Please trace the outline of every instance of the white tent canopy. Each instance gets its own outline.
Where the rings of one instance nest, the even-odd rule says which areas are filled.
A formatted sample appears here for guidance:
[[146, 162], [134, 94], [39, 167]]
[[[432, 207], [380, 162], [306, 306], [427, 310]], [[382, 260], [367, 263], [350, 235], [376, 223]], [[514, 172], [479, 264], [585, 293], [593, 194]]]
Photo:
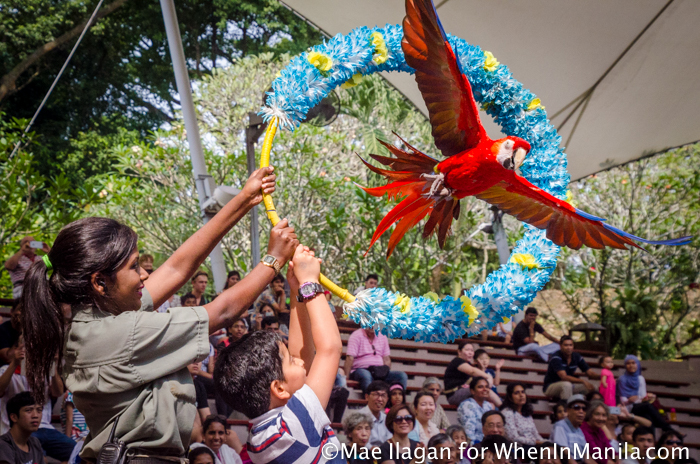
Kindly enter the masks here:
[[[574, 181], [596, 172], [671, 148], [700, 140], [700, 0], [596, 0], [574, 1], [546, 0], [435, 0], [441, 20], [446, 31], [493, 53], [498, 60], [509, 67], [515, 77], [540, 98], [563, 139], [569, 161], [569, 171]], [[401, 23], [405, 13], [404, 0], [284, 0], [285, 4], [329, 35], [344, 34], [356, 27]], [[388, 73], [384, 76], [423, 112], [427, 112], [413, 77], [403, 73]], [[491, 137], [499, 136], [498, 127], [482, 112], [482, 118]]]

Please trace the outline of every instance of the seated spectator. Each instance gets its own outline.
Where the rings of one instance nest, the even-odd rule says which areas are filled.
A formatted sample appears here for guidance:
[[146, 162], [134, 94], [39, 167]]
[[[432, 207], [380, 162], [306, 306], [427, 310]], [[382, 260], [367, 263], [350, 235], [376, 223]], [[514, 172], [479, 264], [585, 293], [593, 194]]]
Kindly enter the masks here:
[[509, 457], [501, 451], [508, 448], [511, 444], [505, 437], [497, 435], [491, 435], [484, 438], [484, 439], [477, 447], [479, 450], [477, 457], [474, 459], [473, 464], [509, 464], [511, 461]]
[[[12, 296], [15, 300], [21, 298], [24, 282], [24, 278], [26, 273], [29, 268], [37, 258], [36, 252], [37, 248], [32, 247], [32, 242], [36, 242], [32, 236], [26, 236], [20, 240], [20, 249], [4, 262], [4, 266], [8, 271], [13, 285]], [[50, 247], [45, 243], [41, 242], [41, 250], [45, 253], [49, 253]]]
[[651, 464], [696, 464], [698, 463], [689, 457], [688, 449], [683, 447], [683, 436], [674, 430], [670, 430], [661, 434], [660, 438], [656, 443], [656, 459], [653, 460]]
[[632, 452], [633, 442], [633, 433], [637, 425], [630, 423], [626, 423], [621, 426], [620, 431], [617, 438], [622, 450], [622, 445], [627, 452], [629, 456]]
[[[416, 449], [421, 444], [409, 438], [409, 434], [415, 427], [416, 418], [410, 413], [410, 406], [407, 404], [400, 404], [392, 407], [390, 411], [387, 415], [386, 423], [388, 430], [393, 434], [388, 440], [380, 446], [380, 457], [377, 461], [377, 464], [408, 464], [413, 462], [412, 457]], [[398, 448], [401, 457], [395, 456]], [[404, 455], [411, 456], [404, 460]]]
[[458, 455], [457, 464], [467, 464], [470, 462], [467, 456], [467, 449], [469, 448], [470, 444], [469, 440], [463, 427], [456, 425], [452, 425], [446, 430], [446, 434], [452, 438], [461, 454]]
[[232, 287], [239, 282], [240, 282], [241, 278], [239, 271], [235, 270], [233, 270], [228, 272], [227, 277], [226, 284], [225, 282], [224, 290]]
[[602, 394], [598, 391], [594, 390], [588, 392], [585, 396], [586, 400], [590, 403], [594, 401], [603, 401], [604, 403], [604, 398]]
[[550, 421], [552, 425], [559, 421], [564, 419], [567, 415], [567, 400], [559, 400], [556, 404], [550, 417]]
[[225, 338], [220, 342], [219, 349], [229, 346], [230, 344], [239, 340], [246, 334], [248, 333], [248, 323], [246, 319], [242, 318], [234, 322], [228, 329], [228, 337]]
[[348, 339], [344, 370], [347, 378], [358, 381], [363, 392], [373, 380], [383, 380], [389, 384], [400, 383], [406, 390], [407, 382], [407, 375], [403, 371], [390, 371], [391, 361], [389, 345], [387, 337], [382, 334], [376, 334], [372, 328], [355, 330]]
[[193, 379], [195, 390], [196, 407], [197, 407], [199, 423], [203, 423], [205, 419], [211, 415], [211, 411], [208, 402], [208, 396], [205, 385], [201, 382], [197, 380], [197, 376], [201, 374], [201, 362], [192, 363], [187, 366], [189, 372]]
[[373, 423], [373, 418], [366, 414], [357, 412], [347, 415], [343, 420], [343, 429], [348, 440], [348, 449], [352, 449], [353, 445], [357, 446], [357, 453], [347, 458], [348, 464], [373, 464], [374, 460], [370, 458], [372, 454], [369, 454], [370, 448], [369, 442]]
[[470, 383], [471, 397], [460, 404], [458, 408], [458, 421], [465, 429], [467, 436], [472, 444], [477, 444], [484, 438], [481, 419], [484, 413], [495, 409], [494, 405], [488, 401], [489, 395], [491, 391], [488, 387], [488, 380], [482, 377], [474, 377]]
[[[536, 355], [545, 362], [548, 362], [549, 356], [559, 350], [558, 340], [550, 334], [536, 321], [538, 313], [535, 307], [528, 307], [525, 312], [524, 319], [518, 323], [514, 330], [512, 339], [515, 352], [520, 355], [524, 355], [532, 353]], [[548, 345], [541, 346], [536, 342], [536, 333], [542, 334], [546, 338], [554, 342]]]
[[182, 307], [192, 307], [197, 306], [197, 298], [194, 294], [190, 293], [186, 293], [186, 294], [182, 296], [181, 301], [182, 303]]
[[[46, 396], [46, 401], [43, 406], [41, 422], [38, 430], [32, 434], [38, 439], [47, 455], [62, 462], [68, 461], [76, 444], [73, 440], [57, 430], [51, 424], [51, 414], [52, 406], [51, 397], [58, 398], [64, 394], [64, 387], [57, 368], [47, 385]], [[0, 433], [4, 434], [8, 432], [10, 428], [9, 417], [7, 413], [7, 405], [10, 399], [19, 393], [29, 391], [27, 378], [19, 373], [21, 363], [25, 356], [24, 340], [21, 336], [8, 353], [10, 364], [0, 367], [0, 411], [1, 415], [0, 428]]]
[[205, 294], [207, 288], [209, 277], [207, 273], [203, 271], [197, 271], [194, 275], [191, 280], [192, 285], [192, 289], [190, 293], [195, 296], [196, 300], [194, 306], [202, 306], [212, 301], [206, 297]]
[[656, 400], [656, 396], [652, 393], [647, 393], [645, 380], [641, 373], [641, 364], [638, 358], [634, 355], [627, 355], [624, 360], [625, 364], [625, 373], [618, 379], [617, 386], [617, 392], [623, 405], [631, 406], [631, 413], [635, 415], [643, 417], [651, 421], [652, 425], [652, 429], [658, 427], [665, 431], [673, 429], [653, 404]]
[[438, 404], [439, 398], [442, 391], [442, 386], [439, 380], [435, 377], [428, 377], [424, 382], [422, 388], [432, 394], [435, 402], [435, 412], [431, 418], [431, 422], [436, 425], [439, 430], [443, 432], [451, 425], [444, 410], [440, 404]]
[[506, 398], [500, 410], [503, 414], [505, 421], [505, 436], [513, 442], [519, 444], [527, 449], [545, 442], [538, 432], [533, 417], [533, 407], [528, 401], [527, 395], [523, 384], [519, 382], [508, 383], [506, 390]]
[[214, 454], [210, 449], [205, 446], [200, 446], [191, 448], [188, 454], [188, 458], [189, 464], [215, 464], [216, 458]]
[[342, 369], [338, 368], [337, 371], [336, 378], [326, 410], [326, 414], [332, 422], [341, 422], [344, 413], [346, 408], [350, 392], [346, 387], [347, 386], [346, 379], [343, 373]]
[[549, 441], [545, 441], [538, 446], [539, 450], [537, 456], [539, 457], [535, 460], [535, 464], [562, 464], [561, 455], [561, 449], [555, 444]]
[[416, 419], [413, 431], [409, 434], [409, 438], [422, 443], [426, 447], [431, 437], [440, 433], [438, 428], [431, 420], [435, 411], [435, 401], [433, 395], [429, 392], [424, 390], [417, 393], [413, 402], [413, 411]]
[[379, 447], [391, 437], [392, 433], [387, 427], [386, 422], [386, 416], [384, 409], [388, 401], [389, 385], [382, 381], [373, 381], [367, 388], [365, 395], [368, 405], [358, 411], [361, 413], [366, 414], [373, 418], [373, 422], [369, 444], [372, 447]]
[[579, 369], [590, 378], [595, 379], [599, 379], [600, 375], [592, 370], [587, 364], [580, 353], [574, 351], [574, 343], [572, 338], [567, 335], [563, 335], [560, 340], [561, 349], [552, 355], [548, 364], [548, 368], [545, 376], [543, 390], [546, 396], [557, 399], [567, 399], [574, 394], [595, 391], [595, 387], [587, 380], [574, 376], [575, 372]]
[[505, 436], [505, 417], [500, 411], [496, 410], [492, 410], [487, 412], [482, 415], [481, 419], [483, 435], [485, 436], [494, 435]]
[[359, 287], [355, 290], [354, 295], [358, 295], [361, 291], [378, 287], [378, 275], [376, 274], [368, 274], [364, 282], [364, 285]]
[[260, 306], [259, 313], [262, 314], [264, 318], [265, 317], [275, 316], [275, 311], [272, 306], [268, 303], [264, 303]]
[[397, 404], [401, 404], [406, 402], [406, 396], [404, 388], [401, 384], [395, 384], [390, 386], [389, 391], [389, 400], [387, 404], [384, 412], [387, 414], [391, 407]]
[[267, 289], [262, 292], [253, 305], [254, 313], [260, 312], [264, 314], [263, 307], [266, 304], [270, 306], [274, 312], [274, 314], [282, 324], [289, 326], [289, 312], [286, 301], [287, 296], [285, 290], [285, 278], [279, 273], [272, 281]]
[[584, 421], [580, 426], [589, 445], [589, 449], [592, 454], [596, 453], [600, 454], [600, 458], [595, 460], [599, 464], [605, 464], [610, 461], [615, 460], [614, 452], [618, 449], [619, 445], [613, 432], [609, 430], [606, 425], [608, 420], [609, 412], [607, 405], [601, 401], [593, 401], [588, 407]]
[[[507, 344], [510, 344], [512, 338], [513, 322], [512, 318], [509, 318], [507, 322], [499, 322], [496, 327], [493, 333], [496, 337], [502, 340]], [[481, 337], [483, 341], [487, 341], [490, 333], [490, 332], [486, 330], [481, 333]]]
[[12, 304], [10, 320], [0, 324], [0, 365], [4, 365], [9, 363], [8, 352], [10, 348], [16, 344], [21, 334], [21, 319], [22, 307], [19, 299], [15, 299]]
[[[445, 394], [449, 404], [458, 405], [471, 396], [469, 385], [474, 377], [480, 377], [487, 378], [487, 374], [473, 365], [475, 352], [474, 345], [466, 339], [460, 339], [457, 344], [457, 355], [448, 365], [444, 373]], [[500, 398], [497, 403], [500, 404]]]
[[633, 447], [633, 454], [628, 455], [626, 459], [621, 459], [618, 464], [648, 464], [652, 461], [647, 459], [647, 452], [649, 449], [654, 447], [654, 432], [651, 428], [642, 426], [636, 428], [633, 433], [632, 439]]
[[505, 362], [506, 361], [502, 359], [498, 361], [495, 366], [495, 370], [489, 367], [490, 359], [491, 359], [488, 353], [482, 349], [477, 349], [474, 354], [474, 366], [478, 368], [482, 371], [487, 374], [486, 377], [489, 382], [490, 387], [492, 391], [497, 394], [497, 386], [500, 385], [500, 371]]
[[586, 415], [588, 404], [583, 395], [577, 394], [571, 396], [567, 401], [567, 417], [559, 422], [555, 423], [550, 436], [553, 442], [558, 445], [569, 450], [572, 459], [578, 461], [585, 461], [589, 464], [593, 464], [595, 461], [586, 459], [583, 454], [586, 443], [586, 439], [581, 427]]
[[[230, 433], [226, 419], [221, 416], [211, 415], [204, 420], [202, 425], [203, 435], [203, 443], [193, 443], [189, 448], [194, 449], [201, 447], [206, 447], [212, 451], [216, 457], [215, 464], [243, 464], [238, 452], [242, 447], [236, 433]], [[228, 437], [235, 438], [234, 443], [237, 444], [238, 451], [225, 443]]]
[[153, 273], [154, 269], [154, 258], [151, 254], [145, 253], [140, 255], [138, 261], [141, 268], [146, 271], [149, 275]]
[[435, 455], [437, 458], [432, 460], [430, 464], [456, 464], [459, 460], [459, 451], [455, 442], [445, 433], [439, 433], [430, 439], [427, 445], [427, 450], [434, 450]]
[[13, 396], [7, 403], [6, 412], [11, 425], [10, 430], [0, 437], [0, 463], [15, 464], [44, 464], [44, 454], [39, 440], [33, 435], [39, 428], [42, 421], [43, 406], [36, 404], [31, 394], [25, 391]]

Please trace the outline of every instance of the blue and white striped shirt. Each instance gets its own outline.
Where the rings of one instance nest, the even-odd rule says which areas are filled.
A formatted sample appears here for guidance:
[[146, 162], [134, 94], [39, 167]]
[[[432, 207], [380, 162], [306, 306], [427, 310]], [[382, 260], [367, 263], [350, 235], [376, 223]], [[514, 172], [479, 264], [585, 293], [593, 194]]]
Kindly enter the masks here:
[[330, 421], [313, 390], [309, 386], [305, 385], [295, 393], [285, 406], [273, 409], [251, 421], [247, 450], [254, 464], [321, 464], [325, 463], [336, 464], [345, 464], [346, 460], [342, 457], [340, 444], [330, 425]]

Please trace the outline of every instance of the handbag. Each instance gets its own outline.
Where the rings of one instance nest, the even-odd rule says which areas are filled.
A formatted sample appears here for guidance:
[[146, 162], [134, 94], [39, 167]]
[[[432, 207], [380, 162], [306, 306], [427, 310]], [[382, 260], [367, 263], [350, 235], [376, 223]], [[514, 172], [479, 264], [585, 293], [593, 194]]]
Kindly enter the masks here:
[[372, 376], [374, 380], [384, 380], [388, 375], [390, 371], [390, 367], [386, 365], [379, 366], [371, 366], [367, 369]]

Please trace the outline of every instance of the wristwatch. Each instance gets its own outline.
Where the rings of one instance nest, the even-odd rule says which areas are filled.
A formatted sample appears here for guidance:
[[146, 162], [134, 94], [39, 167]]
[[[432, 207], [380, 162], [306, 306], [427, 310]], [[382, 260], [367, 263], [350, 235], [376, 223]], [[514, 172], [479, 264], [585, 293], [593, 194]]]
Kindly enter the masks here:
[[319, 293], [324, 293], [324, 288], [319, 283], [313, 282], [306, 282], [299, 287], [299, 293], [297, 296], [297, 302], [303, 302], [310, 299], [314, 297]]
[[275, 257], [269, 254], [267, 254], [261, 259], [261, 263], [265, 265], [274, 269], [277, 275], [280, 271], [282, 266], [278, 259]]

